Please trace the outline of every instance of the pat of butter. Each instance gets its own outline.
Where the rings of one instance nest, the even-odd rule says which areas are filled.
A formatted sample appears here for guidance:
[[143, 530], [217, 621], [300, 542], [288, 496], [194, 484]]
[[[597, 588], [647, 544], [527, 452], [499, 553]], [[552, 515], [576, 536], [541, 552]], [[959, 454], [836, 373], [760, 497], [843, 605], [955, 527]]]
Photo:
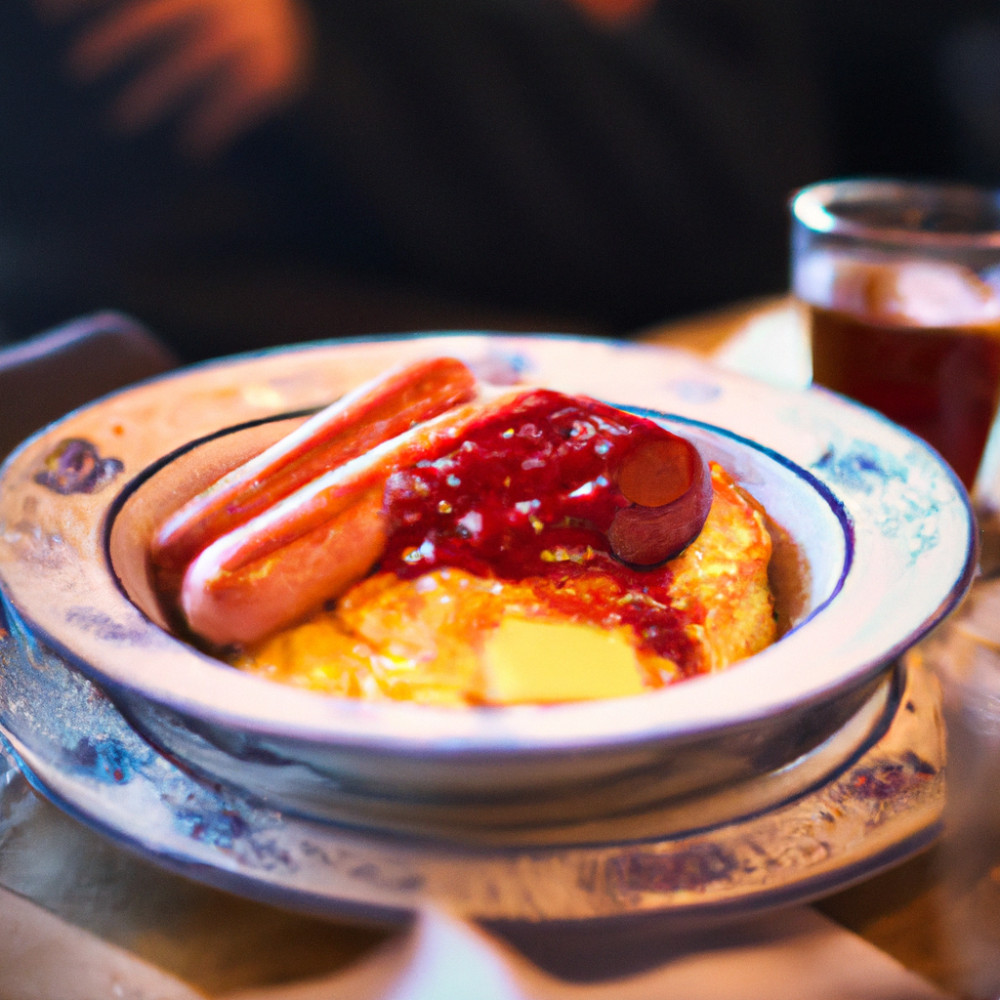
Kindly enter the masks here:
[[531, 621], [513, 616], [505, 616], [498, 627], [486, 640], [483, 651], [484, 701], [495, 704], [544, 703], [618, 697], [642, 693], [644, 689], [640, 669], [633, 648], [620, 635], [589, 626], [564, 622]]

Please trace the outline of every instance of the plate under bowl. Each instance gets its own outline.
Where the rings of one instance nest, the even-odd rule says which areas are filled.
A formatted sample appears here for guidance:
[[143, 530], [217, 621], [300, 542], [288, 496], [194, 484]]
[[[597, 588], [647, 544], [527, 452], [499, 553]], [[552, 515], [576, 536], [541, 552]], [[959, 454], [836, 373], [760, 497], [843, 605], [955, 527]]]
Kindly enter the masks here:
[[[954, 607], [968, 586], [974, 563], [974, 525], [968, 499], [952, 473], [925, 444], [876, 415], [824, 392], [781, 390], [724, 372], [679, 352], [563, 337], [513, 337], [469, 334], [394, 338], [309, 345], [241, 357], [186, 370], [119, 393], [75, 412], [25, 443], [0, 471], [0, 586], [9, 623], [26, 655], [55, 656], [97, 682], [150, 742], [198, 774], [246, 788], [278, 807], [310, 817], [389, 827], [420, 825], [457, 834], [486, 827], [590, 819], [657, 802], [696, 798], [794, 765], [823, 745], [846, 756], [870, 734], [888, 665]], [[168, 633], [144, 576], [143, 545], [157, 513], [192, 491], [202, 470], [281, 430], [281, 417], [320, 406], [363, 379], [405, 358], [447, 353], [462, 357], [477, 369], [662, 412], [668, 425], [690, 435], [765, 504], [778, 530], [781, 577], [776, 579], [788, 631], [773, 647], [722, 674], [698, 678], [649, 695], [586, 704], [462, 711], [327, 698], [239, 674]], [[66, 441], [88, 456], [66, 474]]]

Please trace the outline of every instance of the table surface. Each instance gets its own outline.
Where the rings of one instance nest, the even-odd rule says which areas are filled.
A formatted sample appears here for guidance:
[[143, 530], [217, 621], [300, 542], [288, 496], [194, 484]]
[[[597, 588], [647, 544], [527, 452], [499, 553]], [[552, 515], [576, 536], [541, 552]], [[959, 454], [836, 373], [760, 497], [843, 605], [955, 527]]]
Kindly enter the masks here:
[[[42, 960], [48, 948], [68, 948], [71, 937], [79, 931], [142, 963], [151, 973], [192, 988], [191, 996], [219, 997], [241, 990], [273, 988], [335, 973], [382, 949], [399, 932], [327, 921], [285, 912], [194, 883], [117, 848], [34, 794], [18, 773], [0, 760], [0, 964]], [[955, 995], [955, 965], [940, 930], [942, 906], [938, 883], [938, 847], [933, 847], [898, 866], [814, 903], [811, 909], [850, 931], [948, 995]], [[639, 333], [639, 340], [688, 348], [725, 365], [771, 381], [805, 385], [809, 379], [808, 349], [797, 312], [787, 300], [761, 301]], [[44, 996], [23, 986], [23, 996]]]

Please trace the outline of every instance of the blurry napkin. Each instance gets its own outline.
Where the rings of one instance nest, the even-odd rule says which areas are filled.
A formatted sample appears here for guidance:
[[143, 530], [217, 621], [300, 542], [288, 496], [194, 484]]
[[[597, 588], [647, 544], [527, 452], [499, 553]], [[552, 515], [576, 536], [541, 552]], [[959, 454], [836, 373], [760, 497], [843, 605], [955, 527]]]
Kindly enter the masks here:
[[[640, 941], [635, 947], [648, 950], [637, 971], [616, 970], [612, 978], [585, 975], [594, 960], [592, 943], [586, 956], [574, 955], [574, 941], [551, 945], [542, 963], [564, 968], [580, 957], [583, 976], [556, 976], [494, 936], [438, 910], [424, 911], [408, 931], [403, 931], [343, 971], [322, 978], [212, 997], [216, 1000], [443, 1000], [454, 997], [487, 1000], [636, 1000], [662, 997], [706, 1000], [945, 1000], [945, 995], [872, 946], [806, 906], [760, 916], [747, 923], [707, 935], [702, 943], [671, 953], [669, 941]], [[6, 1000], [206, 1000], [207, 995], [82, 929], [66, 924], [39, 906], [0, 889], [0, 995]], [[608, 942], [608, 967], [616, 964], [615, 946]]]

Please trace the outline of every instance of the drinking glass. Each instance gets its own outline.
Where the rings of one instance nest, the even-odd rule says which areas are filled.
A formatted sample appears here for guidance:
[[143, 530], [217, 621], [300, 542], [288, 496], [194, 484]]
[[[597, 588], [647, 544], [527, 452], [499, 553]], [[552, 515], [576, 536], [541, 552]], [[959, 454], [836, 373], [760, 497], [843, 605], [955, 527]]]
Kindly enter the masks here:
[[1000, 202], [996, 193], [970, 186], [881, 179], [844, 179], [819, 183], [800, 190], [792, 199], [791, 279], [794, 295], [805, 305], [811, 334], [813, 380], [877, 410], [922, 437], [944, 457], [968, 489], [972, 491], [996, 413], [1000, 386]]

